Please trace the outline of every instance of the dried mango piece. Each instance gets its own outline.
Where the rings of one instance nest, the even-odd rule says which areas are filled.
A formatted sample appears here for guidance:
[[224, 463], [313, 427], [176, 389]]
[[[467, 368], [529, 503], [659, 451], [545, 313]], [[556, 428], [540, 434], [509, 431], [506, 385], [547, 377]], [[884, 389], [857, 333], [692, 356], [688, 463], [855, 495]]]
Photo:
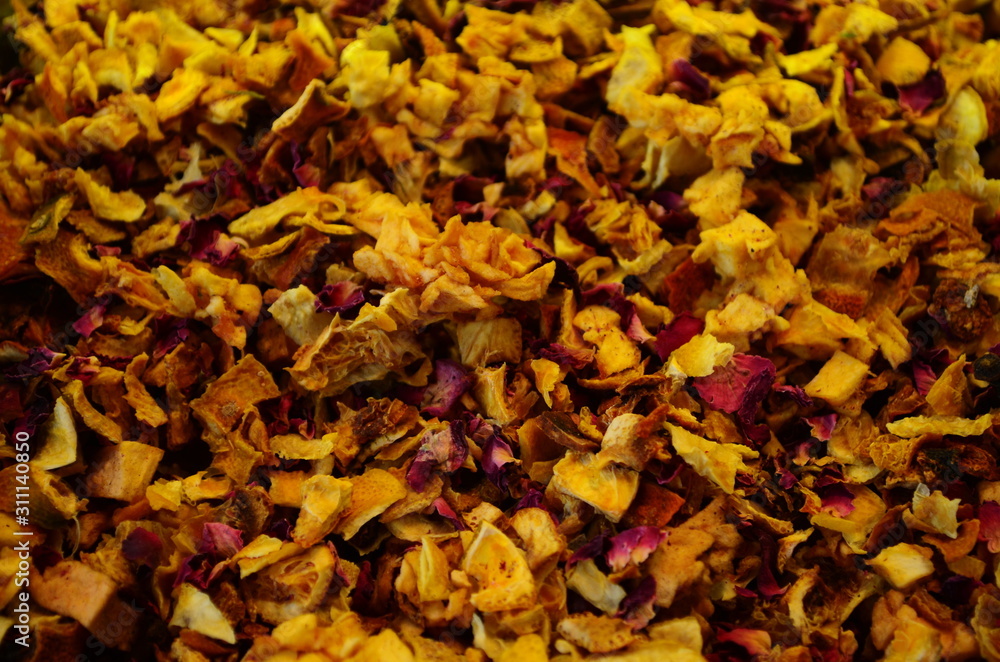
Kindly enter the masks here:
[[567, 617], [558, 623], [557, 629], [562, 636], [572, 643], [595, 653], [604, 653], [623, 648], [636, 641], [636, 637], [632, 630], [631, 626], [622, 620], [605, 616], [595, 616], [591, 614], [580, 614]]
[[260, 239], [273, 230], [289, 216], [304, 216], [311, 213], [325, 220], [337, 220], [343, 215], [344, 203], [339, 197], [320, 192], [316, 187], [307, 187], [295, 191], [270, 204], [256, 208], [230, 223], [228, 227], [229, 233], [252, 241]]
[[857, 390], [868, 373], [868, 365], [839, 350], [825, 364], [816, 376], [804, 387], [807, 395], [824, 399], [832, 405], [837, 406], [847, 401]]
[[901, 543], [884, 549], [873, 559], [869, 563], [876, 572], [886, 578], [896, 589], [906, 589], [933, 573], [933, 565], [931, 561], [932, 550], [921, 546], [907, 543]]
[[824, 7], [816, 18], [815, 24], [811, 31], [810, 36], [812, 42], [819, 45], [837, 41], [852, 42], [864, 42], [874, 34], [884, 34], [896, 29], [898, 22], [895, 18], [871, 6], [863, 4], [853, 4], [845, 7], [837, 6]]
[[110, 576], [78, 561], [66, 560], [51, 567], [33, 579], [33, 598], [43, 607], [61, 615], [72, 618], [85, 626], [105, 645], [125, 650], [129, 648], [137, 635], [138, 613], [137, 609], [118, 597], [118, 586]]
[[680, 374], [686, 377], [704, 377], [710, 375], [714, 370], [718, 366], [727, 364], [735, 352], [735, 347], [728, 343], [719, 342], [712, 334], [703, 333], [695, 336], [686, 343], [672, 352], [670, 356], [669, 370], [675, 370]]
[[172, 119], [191, 109], [197, 102], [200, 95], [210, 84], [209, 77], [202, 71], [195, 69], [182, 68], [174, 74], [172, 78], [164, 84], [155, 102], [157, 118], [161, 123]]
[[595, 360], [602, 377], [610, 376], [638, 365], [641, 358], [640, 351], [621, 329], [620, 315], [606, 307], [590, 306], [578, 312], [573, 321], [574, 326], [582, 331], [584, 340], [594, 345], [596, 350]]
[[245, 583], [248, 606], [258, 611], [264, 621], [275, 625], [314, 611], [326, 594], [333, 580], [337, 560], [326, 545], [315, 545], [305, 552], [273, 562], [251, 575]]
[[52, 414], [45, 424], [42, 430], [42, 445], [34, 454], [31, 460], [33, 465], [45, 470], [53, 470], [70, 464], [76, 461], [78, 454], [78, 437], [71, 411], [64, 398], [60, 397], [55, 400]]
[[511, 519], [511, 525], [525, 544], [528, 562], [533, 572], [538, 572], [540, 568], [556, 560], [559, 555], [566, 549], [566, 541], [556, 528], [555, 523], [545, 510], [538, 508], [525, 508], [517, 512]]
[[417, 575], [417, 590], [421, 601], [426, 602], [448, 599], [452, 591], [452, 585], [449, 578], [451, 568], [447, 557], [428, 536], [422, 540]]
[[940, 490], [936, 490], [932, 493], [927, 486], [921, 483], [914, 492], [912, 509], [913, 519], [909, 520], [914, 528], [922, 528], [929, 529], [929, 532], [942, 534], [952, 539], [957, 538], [959, 524], [957, 518], [958, 509], [961, 503], [960, 499], [947, 499]]
[[105, 279], [105, 268], [103, 264], [89, 255], [87, 242], [83, 235], [60, 230], [54, 240], [41, 245], [36, 250], [35, 264], [42, 272], [48, 275], [65, 288], [77, 302], [82, 304], [95, 295]]
[[902, 37], [895, 37], [881, 54], [876, 64], [877, 69], [884, 79], [897, 86], [909, 85], [919, 82], [926, 75], [931, 63], [930, 57], [916, 44]]
[[842, 517], [830, 513], [820, 512], [810, 515], [810, 520], [814, 525], [839, 532], [843, 535], [845, 542], [857, 553], [864, 553], [863, 547], [873, 529], [886, 512], [886, 505], [882, 499], [865, 486], [845, 486], [852, 496], [853, 510]]

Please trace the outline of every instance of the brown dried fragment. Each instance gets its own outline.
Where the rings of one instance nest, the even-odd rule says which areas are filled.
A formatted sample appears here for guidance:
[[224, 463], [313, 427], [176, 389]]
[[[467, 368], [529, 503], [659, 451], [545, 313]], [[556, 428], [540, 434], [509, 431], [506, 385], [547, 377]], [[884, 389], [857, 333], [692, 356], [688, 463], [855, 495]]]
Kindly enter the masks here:
[[[187, 660], [189, 656], [199, 653], [207, 657], [226, 655], [231, 653], [232, 649], [221, 644], [204, 634], [186, 628], [181, 630], [171, 649], [171, 653], [177, 655], [178, 659]], [[179, 645], [186, 650], [185, 654], [178, 654], [175, 648]]]
[[621, 525], [630, 528], [640, 526], [666, 527], [685, 502], [684, 498], [665, 487], [661, 487], [650, 481], [641, 481], [637, 494], [632, 504], [622, 520]]
[[947, 563], [953, 563], [971, 553], [977, 542], [980, 529], [980, 522], [976, 519], [962, 521], [959, 526], [958, 536], [953, 539], [943, 535], [928, 534], [923, 537], [923, 541], [932, 545], [939, 550]]
[[555, 443], [550, 435], [543, 430], [541, 420], [537, 417], [526, 420], [518, 429], [517, 434], [519, 450], [519, 456], [524, 470], [531, 479], [546, 484], [552, 476], [552, 467], [566, 452], [565, 447]]
[[638, 414], [626, 413], [616, 417], [609, 423], [603, 439], [598, 457], [605, 461], [611, 461], [638, 471], [644, 470], [647, 464], [657, 453], [662, 451], [666, 442], [661, 437], [649, 435], [645, 418]]
[[666, 292], [669, 308], [676, 313], [693, 311], [700, 296], [712, 287], [716, 279], [715, 269], [710, 262], [696, 263], [689, 257], [664, 278], [664, 288]]
[[684, 528], [677, 528], [669, 531], [667, 537], [653, 553], [648, 561], [649, 573], [656, 581], [656, 605], [667, 608], [673, 603], [679, 592], [699, 580], [705, 571], [705, 564], [698, 558], [709, 549], [714, 542], [713, 536], [703, 531]]
[[214, 511], [215, 520], [244, 532], [246, 540], [254, 539], [261, 534], [269, 523], [274, 512], [274, 505], [262, 486], [255, 486], [247, 488], [241, 487], [235, 490], [232, 497]]
[[252, 355], [248, 354], [233, 367], [218, 379], [210, 384], [201, 397], [191, 401], [190, 405], [195, 415], [205, 426], [207, 434], [215, 436], [222, 435], [231, 430], [249, 406], [279, 396], [280, 392], [269, 371]]
[[54, 239], [37, 247], [35, 257], [35, 265], [44, 273], [52, 278], [69, 293], [78, 304], [85, 304], [94, 294], [105, 280], [105, 268], [103, 264], [89, 255], [86, 239], [81, 235], [61, 229]]
[[535, 419], [540, 430], [550, 440], [561, 446], [577, 452], [586, 452], [595, 451], [600, 448], [600, 444], [581, 435], [577, 426], [569, 414], [558, 412], [545, 412]]
[[50, 619], [38, 619], [32, 634], [33, 657], [29, 658], [30, 662], [68, 662], [85, 656], [85, 643], [90, 636], [85, 628], [79, 622]]
[[897, 391], [890, 397], [889, 401], [879, 414], [875, 424], [883, 429], [885, 424], [910, 415], [919, 410], [926, 403], [925, 399], [907, 379], [900, 384]]
[[920, 448], [913, 461], [928, 474], [929, 480], [955, 480], [963, 473], [989, 480], [995, 480], [998, 472], [995, 456], [989, 451], [973, 443], [947, 442], [946, 444], [932, 448]]
[[943, 317], [947, 323], [947, 330], [959, 340], [970, 342], [979, 338], [992, 325], [992, 313], [988, 301], [981, 294], [977, 285], [971, 285], [949, 278], [941, 281], [935, 289], [931, 304], [927, 310], [930, 315]]
[[364, 461], [406, 434], [420, 418], [417, 409], [398, 400], [383, 398], [377, 400], [369, 398], [369, 404], [357, 412], [350, 422], [352, 429], [351, 437], [362, 449], [361, 456]]
[[617, 174], [621, 167], [621, 158], [615, 146], [619, 131], [615, 126], [613, 121], [608, 115], [602, 115], [590, 130], [587, 142], [587, 150], [594, 155], [604, 172], [609, 175]]
[[843, 313], [854, 319], [861, 317], [872, 293], [872, 281], [877, 270], [890, 262], [890, 255], [877, 239], [867, 230], [840, 225], [832, 232], [824, 236], [817, 245], [806, 270], [813, 285], [813, 295], [816, 300], [837, 312]]
[[[0, 279], [7, 279], [15, 275], [20, 268], [30, 268], [23, 261], [27, 259], [30, 254], [26, 247], [20, 242], [20, 238], [28, 225], [28, 220], [14, 217], [10, 215], [8, 209], [0, 204]], [[38, 266], [41, 270], [46, 271], [42, 267]]]
[[331, 241], [328, 237], [312, 227], [307, 226], [297, 233], [285, 236], [293, 239], [297, 238], [291, 250], [274, 256], [269, 256], [254, 260], [250, 269], [251, 273], [264, 282], [284, 290], [289, 289], [293, 281], [300, 273], [313, 267], [319, 253]]
[[164, 358], [165, 367], [165, 388], [167, 399], [168, 422], [167, 435], [167, 444], [169, 448], [176, 449], [189, 442], [194, 435], [194, 424], [192, 420], [190, 403], [183, 390], [195, 382], [198, 376], [197, 365], [197, 353], [188, 345], [182, 344]]
[[136, 636], [140, 615], [138, 611], [118, 597], [118, 586], [110, 577], [87, 566], [79, 561], [67, 560], [50, 567], [42, 574], [32, 575], [31, 582], [33, 599], [44, 608], [78, 621], [105, 645], [122, 650], [129, 650]]
[[522, 333], [521, 324], [514, 318], [498, 318], [493, 320], [464, 322], [457, 325], [457, 337], [462, 363], [470, 368], [486, 366], [490, 364], [505, 362], [515, 364], [520, 362], [522, 345], [521, 339]]

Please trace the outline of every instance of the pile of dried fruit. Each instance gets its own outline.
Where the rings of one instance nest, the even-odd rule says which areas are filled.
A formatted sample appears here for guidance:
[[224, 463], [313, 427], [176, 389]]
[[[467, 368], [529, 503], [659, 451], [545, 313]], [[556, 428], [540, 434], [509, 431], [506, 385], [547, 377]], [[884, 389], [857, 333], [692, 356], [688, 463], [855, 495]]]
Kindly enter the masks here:
[[[1000, 660], [1000, 470], [1000, 330], [994, 320], [1000, 299], [1000, 49], [998, 1], [659, 0], [624, 4], [594, 0], [325, 0], [293, 6], [254, 0], [50, 0], [14, 3], [6, 23], [21, 60], [0, 77], [0, 588], [2, 652], [11, 659], [266, 660], [616, 660]], [[30, 531], [31, 646], [15, 644], [19, 554], [12, 548]], [[30, 526], [15, 519], [17, 486], [30, 495]], [[30, 469], [21, 474], [14, 439], [31, 438]]]

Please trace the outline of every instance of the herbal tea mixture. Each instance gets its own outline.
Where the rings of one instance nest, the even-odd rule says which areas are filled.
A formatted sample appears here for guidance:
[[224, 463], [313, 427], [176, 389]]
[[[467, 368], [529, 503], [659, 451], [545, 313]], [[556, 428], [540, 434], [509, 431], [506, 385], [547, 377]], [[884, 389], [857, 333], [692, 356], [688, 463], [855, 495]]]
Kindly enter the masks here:
[[0, 608], [4, 660], [532, 662], [592, 659], [641, 661], [1000, 660], [1000, 328], [1000, 140], [1000, 3], [971, 0], [802, 1], [396, 0], [162, 0], [14, 0], [5, 24], [11, 47], [0, 85]]

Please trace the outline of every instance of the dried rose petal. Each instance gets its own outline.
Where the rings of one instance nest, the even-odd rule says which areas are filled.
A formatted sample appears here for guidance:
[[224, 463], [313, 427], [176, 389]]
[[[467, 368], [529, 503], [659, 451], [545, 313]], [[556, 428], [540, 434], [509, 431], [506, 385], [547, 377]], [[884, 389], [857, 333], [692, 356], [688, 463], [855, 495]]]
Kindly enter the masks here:
[[616, 572], [621, 570], [630, 563], [641, 564], [668, 535], [664, 532], [654, 527], [643, 526], [627, 530], [615, 536], [610, 539], [610, 548], [606, 554], [608, 564], [612, 571]]

